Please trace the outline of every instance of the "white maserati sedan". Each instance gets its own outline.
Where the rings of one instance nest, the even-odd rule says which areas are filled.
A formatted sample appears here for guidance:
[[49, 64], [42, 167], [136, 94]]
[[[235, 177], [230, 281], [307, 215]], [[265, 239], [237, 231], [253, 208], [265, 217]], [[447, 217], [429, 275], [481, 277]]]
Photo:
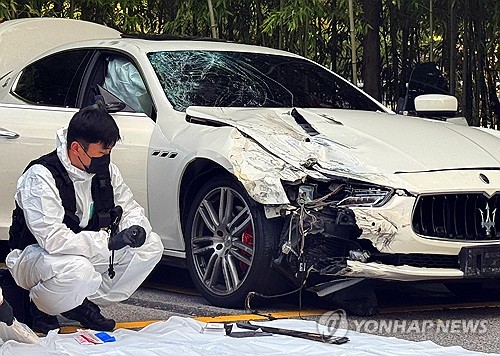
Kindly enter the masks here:
[[[76, 110], [102, 99], [120, 127], [122, 139], [113, 151], [112, 158], [148, 215], [154, 229], [163, 239], [165, 262], [188, 267], [196, 287], [209, 302], [222, 306], [241, 306], [249, 292], [269, 294], [279, 286], [307, 286], [324, 296], [336, 291], [342, 283], [366, 279], [406, 281], [488, 281], [500, 275], [500, 138], [498, 131], [470, 127], [455, 122], [397, 115], [336, 74], [304, 57], [273, 49], [218, 41], [127, 36], [107, 27], [76, 20], [42, 18], [8, 21], [0, 24], [0, 238], [7, 241], [16, 182], [28, 162], [54, 149], [56, 130], [67, 125]], [[417, 111], [457, 110], [453, 98], [423, 95], [414, 103]]]

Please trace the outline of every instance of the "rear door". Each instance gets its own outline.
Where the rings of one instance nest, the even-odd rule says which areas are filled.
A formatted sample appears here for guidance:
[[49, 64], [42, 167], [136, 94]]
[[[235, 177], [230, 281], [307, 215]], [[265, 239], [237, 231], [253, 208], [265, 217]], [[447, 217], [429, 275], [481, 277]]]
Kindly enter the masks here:
[[[103, 99], [103, 94], [109, 92], [110, 96], [106, 96], [107, 104], [115, 104], [110, 98], [126, 105], [126, 109], [112, 114], [119, 126], [122, 139], [113, 150], [112, 160], [120, 169], [126, 182], [133, 191], [135, 199], [147, 210], [147, 173], [148, 147], [155, 124], [154, 119], [154, 106], [141, 75], [139, 65], [130, 57], [110, 51], [99, 51], [91, 49], [75, 49], [57, 53], [35, 62], [24, 69], [11, 89], [9, 104], [0, 104], [0, 160], [3, 166], [0, 172], [0, 179], [3, 183], [0, 187], [0, 231], [0, 240], [7, 239], [14, 203], [13, 199], [17, 181], [27, 164], [32, 160], [55, 149], [56, 131], [62, 127], [66, 127], [74, 113], [81, 107], [92, 104], [98, 99]], [[140, 93], [139, 100], [133, 100], [129, 93]], [[114, 85], [112, 80], [127, 84], [120, 86]], [[133, 86], [125, 83], [132, 78]]]
[[17, 78], [10, 91], [10, 104], [0, 104], [0, 161], [2, 165], [0, 172], [0, 202], [0, 239], [7, 239], [14, 203], [13, 199], [17, 181], [27, 164], [32, 160], [55, 149], [55, 142], [56, 132], [59, 128], [67, 126], [69, 121], [76, 111], [77, 99], [80, 86], [85, 70], [94, 54], [92, 49], [66, 51], [55, 54], [28, 65]]

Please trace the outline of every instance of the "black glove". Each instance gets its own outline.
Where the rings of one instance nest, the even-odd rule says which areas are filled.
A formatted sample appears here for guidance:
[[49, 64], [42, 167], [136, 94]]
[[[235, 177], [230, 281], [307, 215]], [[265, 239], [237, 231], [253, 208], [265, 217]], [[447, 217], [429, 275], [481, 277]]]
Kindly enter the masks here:
[[120, 232], [115, 235], [110, 237], [109, 241], [108, 246], [110, 250], [118, 250], [124, 248], [125, 246], [138, 247], [142, 246], [144, 244], [146, 237], [146, 233], [143, 227], [138, 225], [134, 225]]
[[109, 213], [110, 215], [110, 229], [111, 235], [115, 235], [119, 225], [121, 218], [123, 214], [123, 210], [121, 206], [115, 206], [114, 208], [110, 209]]
[[13, 324], [14, 319], [13, 310], [9, 303], [4, 299], [2, 304], [0, 306], [0, 322], [3, 322], [10, 326]]

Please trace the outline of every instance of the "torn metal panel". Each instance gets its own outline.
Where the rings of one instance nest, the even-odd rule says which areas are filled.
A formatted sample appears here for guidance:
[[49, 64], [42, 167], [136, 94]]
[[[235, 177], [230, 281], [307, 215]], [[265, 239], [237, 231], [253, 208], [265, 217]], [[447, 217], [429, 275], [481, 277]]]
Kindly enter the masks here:
[[[194, 116], [199, 116], [232, 125], [252, 138], [287, 162], [295, 166], [311, 168], [324, 174], [337, 175], [388, 186], [406, 189], [414, 191], [415, 187], [399, 177], [399, 172], [422, 172], [436, 170], [459, 170], [477, 168], [479, 163], [482, 167], [500, 167], [500, 162], [496, 157], [500, 156], [500, 149], [497, 138], [475, 130], [476, 142], [481, 142], [481, 146], [465, 138], [470, 134], [467, 128], [435, 121], [401, 117], [385, 113], [369, 112], [354, 112], [347, 110], [317, 109], [295, 109], [319, 135], [310, 136], [296, 121], [291, 115], [292, 108], [221, 108], [191, 107], [186, 111]], [[431, 154], [434, 152], [447, 152], [447, 154]], [[460, 180], [461, 186], [467, 186], [466, 182]], [[420, 185], [428, 187], [423, 181]]]
[[358, 224], [363, 231], [363, 237], [368, 238], [372, 241], [377, 249], [381, 251], [385, 251], [390, 250], [390, 246], [394, 239], [398, 231], [398, 227], [397, 223], [390, 220], [382, 213], [376, 210], [368, 211], [370, 210], [356, 210], [356, 220]]
[[[366, 175], [374, 176], [378, 174], [377, 169], [357, 158], [352, 147], [347, 146], [323, 135], [310, 136], [297, 123], [291, 114], [291, 110], [277, 109], [248, 109], [189, 107], [186, 112], [190, 116], [204, 118], [228, 124], [236, 128], [259, 143], [260, 145], [297, 169], [308, 169], [311, 174], [336, 174], [356, 179], [364, 180]], [[329, 121], [326, 118], [316, 115], [320, 120]]]
[[305, 172], [290, 165], [273, 155], [266, 153], [259, 145], [243, 136], [238, 130], [234, 129], [231, 133], [231, 139], [233, 144], [229, 149], [228, 158], [233, 167], [235, 177], [242, 183], [251, 197], [258, 202], [264, 204], [288, 204], [289, 201], [283, 187], [282, 181], [287, 181], [291, 182], [304, 180], [307, 175]]
[[374, 262], [364, 263], [357, 261], [353, 261], [347, 260], [347, 267], [337, 273], [338, 276], [364, 278], [374, 278], [404, 281], [414, 281], [436, 279], [448, 279], [463, 278], [464, 276], [463, 272], [459, 269], [447, 268], [431, 268], [407, 266], [396, 266], [383, 264]]
[[396, 235], [401, 234], [402, 230], [410, 228], [411, 215], [415, 198], [411, 197], [404, 197], [396, 196], [387, 206], [376, 208], [353, 207], [357, 224], [363, 231], [361, 238], [370, 240], [375, 248], [381, 252], [394, 252], [395, 250], [393, 245], [396, 241]]

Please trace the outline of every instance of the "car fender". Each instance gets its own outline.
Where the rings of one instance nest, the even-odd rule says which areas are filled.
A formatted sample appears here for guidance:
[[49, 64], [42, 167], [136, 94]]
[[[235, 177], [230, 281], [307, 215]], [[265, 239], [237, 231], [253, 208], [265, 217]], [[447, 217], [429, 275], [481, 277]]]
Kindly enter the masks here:
[[290, 204], [288, 198], [283, 187], [282, 181], [295, 181], [304, 180], [307, 175], [304, 171], [298, 170], [282, 160], [268, 152], [252, 139], [244, 135], [237, 128], [229, 128], [227, 139], [223, 144], [220, 140], [211, 140], [210, 136], [220, 136], [220, 130], [208, 131], [204, 137], [206, 144], [200, 146], [204, 148], [197, 150], [191, 161], [198, 159], [206, 159], [213, 162], [226, 170], [236, 178], [243, 186], [251, 198], [264, 205]]

